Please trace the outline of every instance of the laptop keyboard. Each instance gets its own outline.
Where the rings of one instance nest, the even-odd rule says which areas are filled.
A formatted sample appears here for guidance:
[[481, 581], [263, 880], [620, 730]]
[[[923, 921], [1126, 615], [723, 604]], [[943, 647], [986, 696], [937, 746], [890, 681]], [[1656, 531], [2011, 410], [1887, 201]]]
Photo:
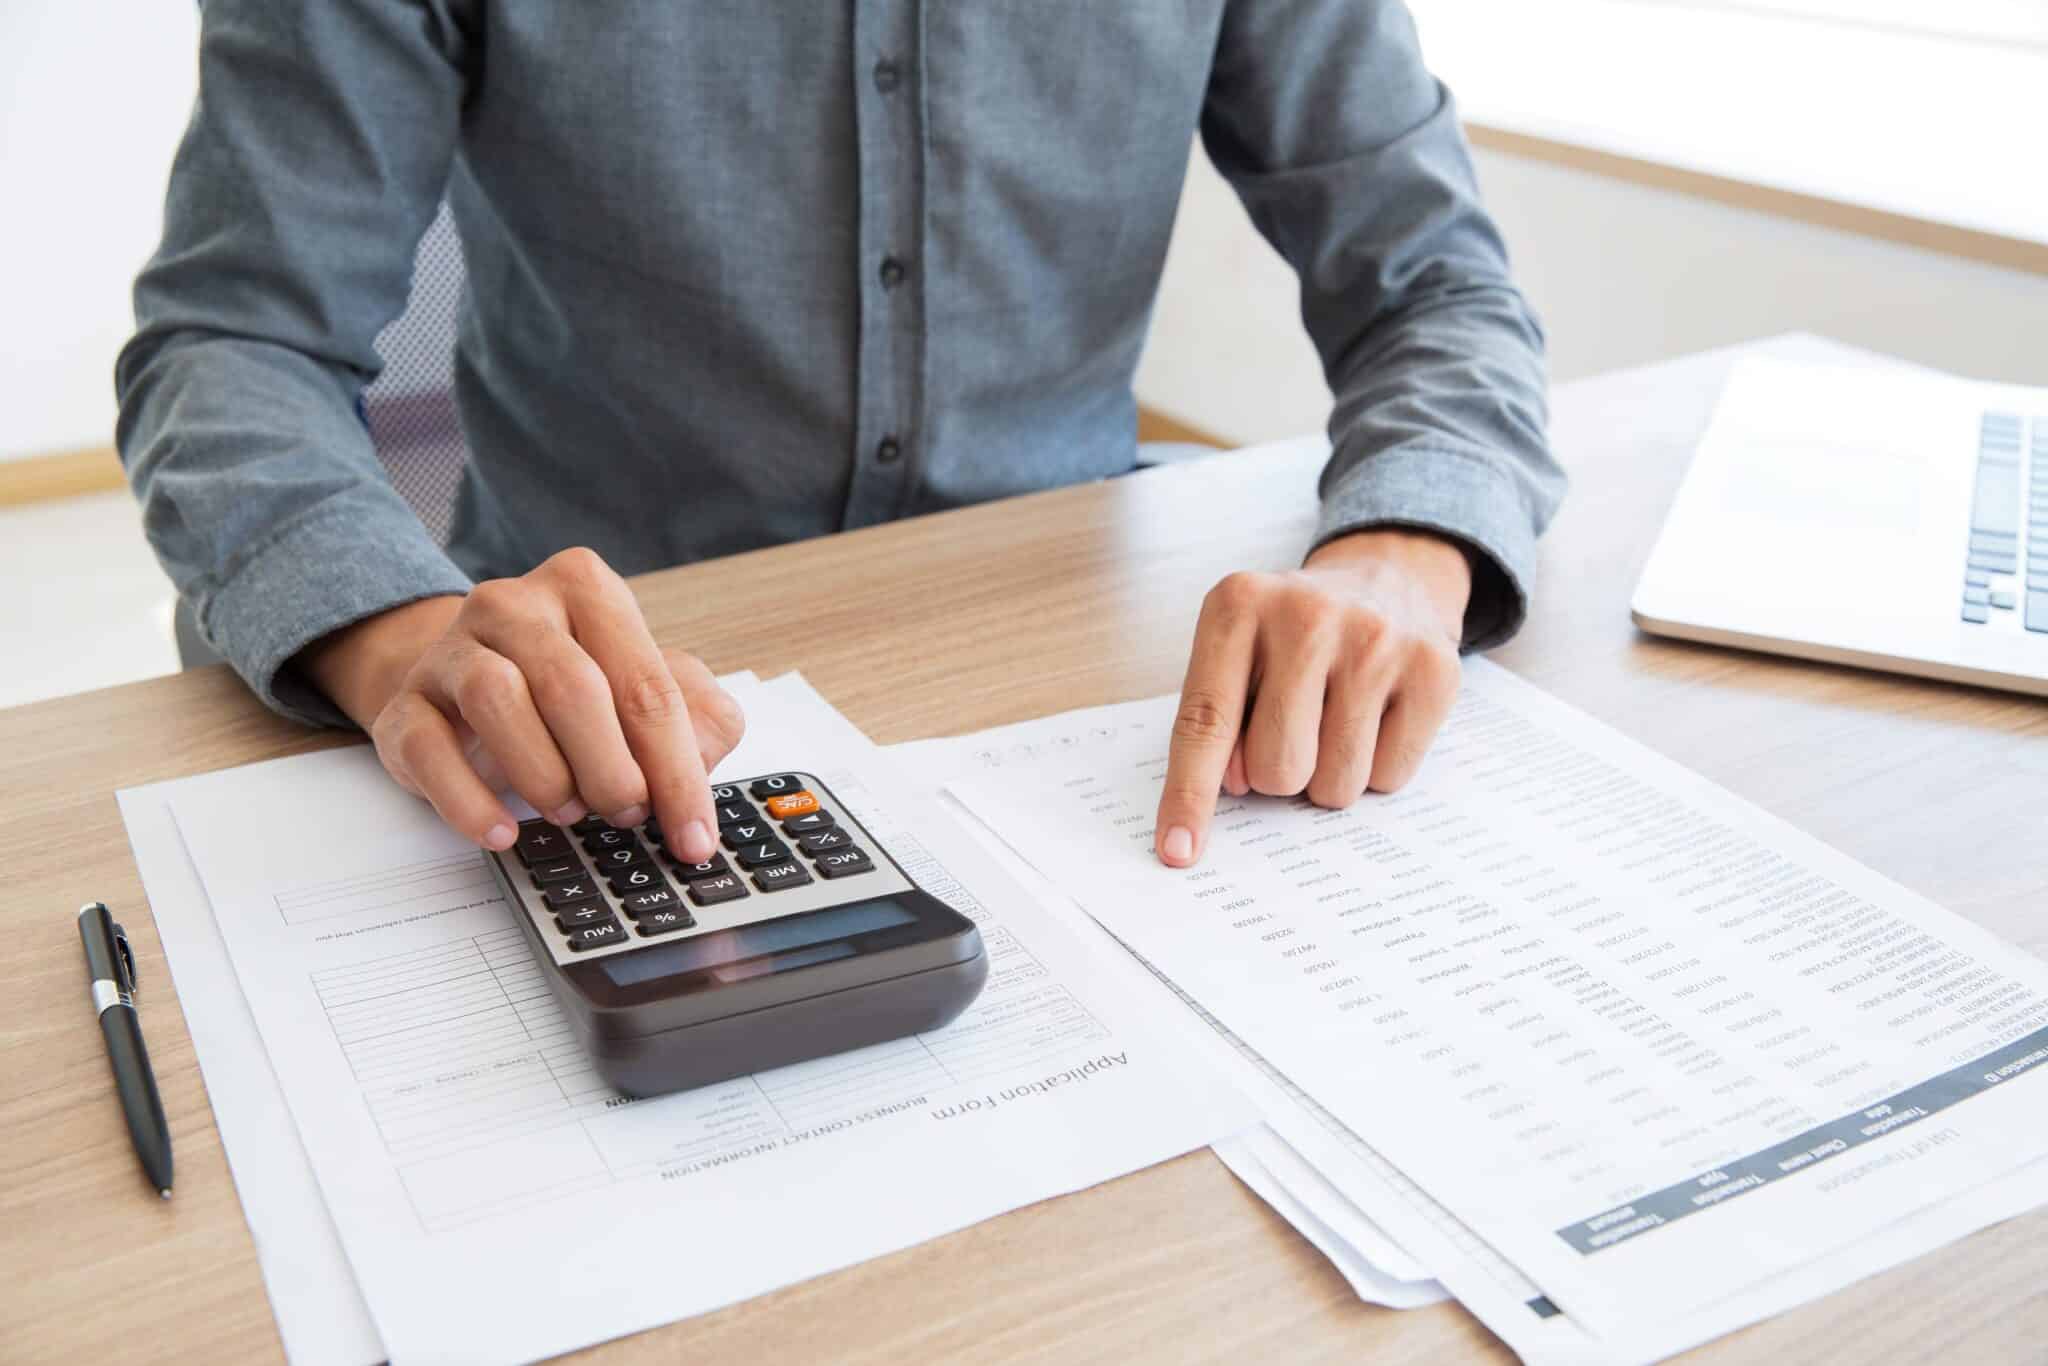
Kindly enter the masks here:
[[2032, 418], [2030, 440], [2025, 420], [2018, 414], [1987, 412], [1982, 416], [1962, 605], [1962, 618], [1966, 623], [1988, 624], [1997, 613], [2015, 612], [2027, 631], [2048, 634], [2048, 414]]

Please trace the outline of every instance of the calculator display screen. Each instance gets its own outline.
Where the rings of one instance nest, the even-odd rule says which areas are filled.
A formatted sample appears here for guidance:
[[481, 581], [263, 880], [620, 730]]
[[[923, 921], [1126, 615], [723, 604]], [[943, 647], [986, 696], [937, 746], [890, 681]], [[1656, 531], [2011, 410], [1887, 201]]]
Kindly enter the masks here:
[[[822, 946], [839, 948], [832, 956], [851, 956], [858, 949], [843, 942], [861, 934], [913, 924], [918, 917], [899, 900], [880, 899], [714, 932], [597, 961], [613, 984], [621, 987], [709, 969], [725, 981], [824, 961]], [[729, 965], [757, 959], [742, 971], [733, 974]], [[783, 959], [763, 955], [787, 955]]]

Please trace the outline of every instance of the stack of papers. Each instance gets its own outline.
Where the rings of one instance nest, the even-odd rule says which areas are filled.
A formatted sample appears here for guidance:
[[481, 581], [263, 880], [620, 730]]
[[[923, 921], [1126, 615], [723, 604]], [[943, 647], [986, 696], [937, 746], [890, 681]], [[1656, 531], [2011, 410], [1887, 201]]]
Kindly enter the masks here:
[[296, 1363], [526, 1360], [708, 1310], [1208, 1145], [1374, 1303], [1400, 1308], [1456, 1296], [1528, 1361], [1650, 1360], [1768, 1315], [2048, 1200], [2048, 1142], [2021, 1120], [2048, 1101], [2048, 973], [2042, 966], [1490, 667], [1478, 663], [1435, 755], [1409, 790], [1336, 813], [1273, 798], [1226, 801], [1199, 869], [1165, 870], [1149, 854], [1171, 697], [878, 750], [800, 678], [727, 680], [749, 715], [748, 738], [719, 772], [817, 771], [927, 886], [977, 921], [993, 960], [985, 995], [947, 1030], [676, 1096], [627, 1103], [588, 1073], [476, 853], [386, 780], [367, 749], [328, 752], [128, 791], [120, 798], [288, 1352]]
[[933, 802], [892, 783], [867, 742], [819, 702], [830, 728], [807, 730], [810, 711], [745, 678], [730, 683], [749, 716], [749, 735], [720, 773], [815, 771], [921, 883], [976, 921], [991, 960], [989, 984], [948, 1029], [654, 1100], [627, 1100], [591, 1075], [479, 854], [385, 777], [368, 748], [329, 751], [123, 792], [121, 801], [289, 1356], [297, 1363], [526, 1361], [700, 1313], [1128, 1173], [1243, 1130], [1249, 1107], [1122, 992], [1120, 973], [1029, 902]]
[[[981, 739], [980, 771], [950, 778], [948, 791], [1180, 993], [1343, 1144], [1347, 1178], [1295, 1147], [1382, 1231], [1530, 1362], [1637, 1362], [1675, 1353], [2048, 1201], [2048, 967], [1482, 661], [1473, 662], [1458, 706], [1416, 783], [1339, 812], [1262, 797], [1223, 801], [1200, 867], [1167, 871], [1150, 853], [1173, 698], [1095, 710]], [[1268, 1124], [1293, 1140], [1293, 1124], [1255, 1090]]]

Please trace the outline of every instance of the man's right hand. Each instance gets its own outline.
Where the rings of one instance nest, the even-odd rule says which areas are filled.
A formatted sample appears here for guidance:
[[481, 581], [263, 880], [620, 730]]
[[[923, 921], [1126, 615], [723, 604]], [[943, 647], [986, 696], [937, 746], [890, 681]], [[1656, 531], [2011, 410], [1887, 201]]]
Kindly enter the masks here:
[[690, 862], [709, 861], [716, 849], [716, 822], [707, 774], [738, 742], [745, 724], [740, 708], [695, 656], [657, 646], [625, 582], [588, 548], [560, 552], [526, 576], [480, 583], [467, 596], [424, 599], [344, 628], [308, 647], [297, 659], [306, 676], [371, 735], [383, 765], [400, 784], [430, 802], [448, 826], [490, 850], [507, 849], [517, 836], [514, 818], [493, 791], [501, 781], [551, 821], [566, 826], [593, 810], [617, 826], [638, 825], [653, 812], [669, 845]]

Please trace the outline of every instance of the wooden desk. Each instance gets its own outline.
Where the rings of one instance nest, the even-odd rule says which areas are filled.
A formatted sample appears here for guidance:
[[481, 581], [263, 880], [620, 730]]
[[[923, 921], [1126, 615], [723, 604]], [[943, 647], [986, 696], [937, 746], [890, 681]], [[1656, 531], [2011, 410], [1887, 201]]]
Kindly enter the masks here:
[[[0, 944], [0, 1359], [250, 1361], [280, 1352], [255, 1259], [112, 795], [115, 788], [338, 743], [271, 718], [223, 671], [209, 670], [0, 713], [0, 824], [7, 850]], [[1556, 437], [1578, 487], [1544, 548], [1536, 616], [1502, 663], [2011, 940], [2048, 950], [2048, 704], [2003, 695], [1651, 641], [1630, 627], [1625, 601], [1729, 358], [1723, 352], [1565, 387], [1556, 397]], [[1314, 459], [1300, 454], [1239, 455], [647, 576], [636, 585], [659, 637], [697, 650], [714, 669], [801, 670], [879, 742], [953, 732], [1175, 688], [1199, 597], [1226, 570], [1293, 562], [1312, 524]], [[812, 1282], [588, 1353], [595, 1360], [901, 1361], [1506, 1360], [1505, 1349], [1455, 1305], [1397, 1314], [1360, 1305], [1316, 1253], [1204, 1152]], [[2048, 1336], [2048, 1215], [2019, 1220], [1703, 1350], [1706, 1361], [1864, 1361], [1875, 1338], [1893, 1361], [2038, 1361]], [[178, 1148], [177, 1198], [163, 1205], [139, 1177], [83, 993], [73, 909], [91, 896], [109, 900], [135, 935], [149, 1038]]]

